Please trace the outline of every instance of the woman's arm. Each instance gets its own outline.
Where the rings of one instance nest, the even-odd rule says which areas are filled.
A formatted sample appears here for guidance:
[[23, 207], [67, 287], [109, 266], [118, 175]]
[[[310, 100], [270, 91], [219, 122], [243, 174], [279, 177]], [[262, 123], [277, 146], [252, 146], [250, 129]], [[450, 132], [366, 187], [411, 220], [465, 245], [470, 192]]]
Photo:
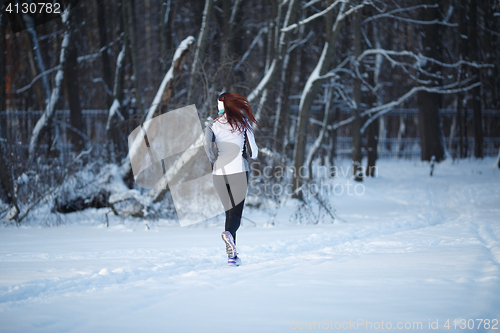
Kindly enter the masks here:
[[213, 132], [212, 125], [213, 127], [213, 119], [209, 118], [208, 119], [207, 123], [206, 121], [205, 134], [205, 142], [204, 147], [207, 155], [211, 163], [213, 164], [215, 159], [216, 159], [216, 155], [214, 151], [213, 150], [213, 143], [215, 140], [215, 136]]
[[256, 144], [255, 139], [253, 132], [254, 131], [247, 130], [247, 136], [250, 146], [251, 154], [251, 158], [255, 160], [257, 158], [258, 154], [258, 148]]

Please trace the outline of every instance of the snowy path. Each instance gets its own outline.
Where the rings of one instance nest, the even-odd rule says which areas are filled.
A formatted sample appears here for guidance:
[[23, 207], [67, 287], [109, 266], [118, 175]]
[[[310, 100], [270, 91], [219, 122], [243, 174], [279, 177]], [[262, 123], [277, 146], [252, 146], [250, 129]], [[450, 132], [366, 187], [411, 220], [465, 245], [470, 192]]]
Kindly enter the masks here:
[[[294, 207], [282, 209], [277, 216], [278, 225], [271, 227], [244, 225], [238, 234], [238, 243], [243, 265], [237, 268], [224, 266], [225, 252], [220, 236], [221, 228], [199, 226], [188, 228], [159, 224], [146, 231], [142, 224], [113, 224], [105, 229], [100, 221], [78, 221], [83, 215], [74, 215], [73, 222], [57, 227], [1, 228], [0, 233], [0, 332], [286, 332], [316, 324], [316, 329], [351, 330], [357, 326], [358, 331], [384, 331], [398, 329], [402, 331], [440, 331], [498, 332], [500, 315], [500, 171], [493, 168], [492, 159], [480, 162], [461, 162], [458, 166], [447, 162], [437, 167], [434, 178], [428, 177], [428, 165], [411, 162], [380, 162], [378, 178], [365, 180], [366, 192], [361, 196], [332, 196], [332, 203], [346, 223], [311, 225], [290, 225], [287, 221]], [[262, 212], [246, 210], [245, 215], [256, 221], [263, 221], [268, 217]], [[474, 329], [460, 329], [460, 319], [474, 319]], [[490, 329], [479, 328], [477, 319], [490, 319]], [[438, 329], [429, 330], [429, 323], [437, 321]], [[449, 318], [450, 329], [444, 326]], [[336, 179], [340, 184], [347, 179]]]

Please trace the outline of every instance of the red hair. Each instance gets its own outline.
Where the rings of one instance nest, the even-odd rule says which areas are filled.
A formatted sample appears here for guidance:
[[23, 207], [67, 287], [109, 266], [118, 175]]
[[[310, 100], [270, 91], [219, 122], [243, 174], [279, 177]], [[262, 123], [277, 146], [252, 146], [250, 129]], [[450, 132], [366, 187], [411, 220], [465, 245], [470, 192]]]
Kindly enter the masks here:
[[233, 131], [237, 130], [241, 132], [248, 130], [253, 131], [250, 121], [257, 125], [259, 125], [258, 121], [254, 117], [251, 111], [251, 107], [249, 102], [243, 95], [227, 93], [223, 93], [219, 96], [218, 100], [224, 102], [224, 111], [226, 114], [227, 119]]

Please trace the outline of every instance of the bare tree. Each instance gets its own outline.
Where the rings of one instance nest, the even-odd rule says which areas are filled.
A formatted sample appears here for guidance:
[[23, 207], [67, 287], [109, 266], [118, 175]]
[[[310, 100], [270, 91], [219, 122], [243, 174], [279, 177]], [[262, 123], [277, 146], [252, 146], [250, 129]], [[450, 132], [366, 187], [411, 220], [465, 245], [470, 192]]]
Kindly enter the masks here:
[[[279, 21], [281, 16], [282, 8], [288, 2], [288, 7], [283, 24], [282, 29], [277, 23], [275, 27], [274, 48], [276, 51], [273, 58], [265, 57], [271, 60], [266, 68], [263, 77], [257, 85], [248, 96], [248, 99], [251, 103], [258, 98], [271, 83], [275, 81], [277, 73], [281, 73], [281, 68], [284, 57], [285, 47], [289, 38], [289, 32], [298, 26], [294, 23], [299, 1], [297, 0], [290, 0], [287, 2], [285, 1], [279, 4], [276, 21]], [[268, 35], [273, 32], [268, 31]]]
[[0, 15], [0, 171], [0, 185], [6, 200], [6, 203], [11, 206], [8, 217], [11, 219], [16, 219], [19, 213], [18, 205], [11, 173], [11, 168], [7, 160], [7, 122], [4, 113], [6, 113], [6, 77], [7, 73], [6, 58], [6, 40], [5, 36], [7, 31], [7, 18], [4, 9], [5, 4], [0, 7], [2, 11]]
[[139, 75], [137, 55], [136, 31], [135, 26], [135, 18], [134, 13], [133, 4], [132, 0], [123, 0], [122, 6], [124, 6], [125, 10], [125, 21], [124, 19], [126, 29], [128, 28], [127, 34], [131, 60], [132, 65], [133, 75], [134, 91], [137, 105], [140, 110], [142, 115], [145, 116], [145, 111], [142, 102], [142, 97], [140, 88], [139, 83]]
[[203, 13], [202, 22], [200, 30], [198, 37], [197, 44], [193, 61], [190, 78], [188, 90], [188, 95], [187, 99], [189, 104], [194, 103], [194, 90], [196, 77], [198, 73], [198, 68], [201, 56], [201, 52], [203, 52], [205, 42], [207, 38], [208, 32], [208, 27], [211, 17], [213, 0], [205, 0], [205, 5]]
[[76, 153], [80, 152], [84, 147], [84, 137], [80, 134], [84, 132], [83, 127], [84, 124], [82, 116], [82, 111], [80, 99], [80, 94], [78, 70], [78, 63], [77, 59], [78, 55], [79, 36], [80, 34], [78, 31], [81, 14], [80, 7], [77, 5], [73, 10], [72, 19], [69, 23], [69, 29], [73, 31], [73, 36], [72, 41], [67, 48], [67, 54], [64, 69], [64, 83], [70, 110], [70, 126], [68, 135], [73, 146], [73, 151]]
[[68, 4], [61, 16], [65, 29], [63, 36], [59, 58], [59, 68], [56, 74], [54, 87], [52, 90], [49, 102], [46, 106], [45, 110], [41, 117], [37, 122], [33, 131], [32, 134], [29, 146], [28, 166], [32, 164], [35, 157], [35, 153], [41, 133], [48, 128], [49, 123], [53, 117], [55, 112], [55, 106], [59, 98], [61, 85], [64, 74], [64, 70], [67, 54], [67, 49], [70, 42], [71, 33], [70, 22], [71, 4]]
[[[4, 10], [4, 5], [0, 9], [2, 9], [2, 13], [0, 15], [0, 112], [6, 112], [6, 85], [7, 67], [6, 63], [7, 57], [6, 39], [5, 36], [7, 32], [7, 17]], [[5, 117], [0, 117], [0, 138], [6, 138], [6, 122]]]
[[[472, 102], [474, 125], [474, 133], [475, 141], [474, 154], [476, 158], [484, 158], [483, 141], [484, 141], [483, 126], [481, 87], [478, 87], [472, 91]], [[478, 32], [478, 1], [471, 0], [469, 4], [469, 35], [468, 42], [471, 44], [469, 50], [471, 53], [468, 60], [480, 63], [480, 55], [481, 49], [480, 44], [480, 40]], [[481, 82], [481, 69], [476, 67], [471, 67], [472, 76], [477, 77]]]
[[[422, 91], [418, 93], [419, 119], [419, 127], [422, 151], [421, 160], [430, 161], [433, 155], [438, 163], [445, 158], [445, 150], [439, 110], [441, 106], [441, 96], [438, 94], [433, 94], [426, 91]], [[428, 57], [439, 60], [441, 59], [441, 54], [440, 25], [424, 25], [422, 30], [424, 34], [422, 38], [423, 54]], [[435, 7], [424, 10], [424, 20], [431, 21], [439, 19], [439, 8]], [[440, 66], [435, 62], [431, 62], [425, 70], [429, 73], [436, 73], [440, 71]], [[432, 4], [435, 2], [430, 0], [425, 3]], [[430, 77], [431, 81], [437, 79]], [[440, 84], [440, 79], [435, 83]]]
[[122, 96], [122, 82], [123, 70], [126, 54], [127, 47], [126, 46], [126, 40], [123, 40], [122, 48], [117, 57], [115, 71], [113, 89], [113, 101], [108, 112], [108, 117], [106, 125], [108, 154], [109, 153], [111, 161], [116, 162], [118, 161], [116, 154], [118, 139], [118, 133], [115, 126], [117, 122], [117, 118], [120, 117], [123, 121], [125, 118], [120, 112]]
[[[97, 19], [99, 31], [99, 39], [102, 61], [102, 67], [103, 79], [108, 88], [111, 89], [112, 83], [112, 78], [111, 69], [107, 47], [108, 43], [107, 31], [108, 27], [106, 20], [106, 2], [102, 1], [96, 0], [97, 15]], [[112, 96], [107, 95], [108, 105], [112, 103]]]
[[[37, 77], [38, 73], [44, 73], [46, 70], [39, 45], [37, 33], [35, 29], [35, 23], [33, 17], [28, 13], [22, 13], [22, 18], [26, 29], [24, 34], [28, 42], [27, 44], [31, 46], [28, 49], [28, 56], [32, 73], [33, 78]], [[40, 104], [42, 108], [47, 105], [50, 98], [50, 87], [48, 79], [44, 74], [41, 81], [42, 85], [42, 90], [39, 85], [34, 86], [41, 100]], [[31, 4], [31, 0], [27, 2]], [[20, 1], [15, 1], [18, 3]]]
[[160, 22], [160, 30], [161, 52], [161, 57], [162, 61], [163, 69], [166, 69], [167, 64], [168, 34], [170, 27], [170, 23], [172, 12], [172, 0], [168, 0], [162, 3], [161, 9]]
[[[370, 2], [363, 2], [352, 7], [348, 8], [347, 5], [352, 1], [341, 1], [337, 0], [322, 12], [315, 14], [308, 18], [299, 22], [298, 25], [305, 24], [339, 6], [338, 14], [337, 15], [329, 32], [329, 38], [324, 44], [320, 57], [314, 69], [309, 76], [305, 85], [302, 91], [299, 107], [299, 119], [295, 146], [294, 151], [294, 162], [295, 172], [293, 178], [293, 191], [300, 187], [298, 171], [303, 167], [306, 145], [306, 131], [309, 120], [309, 111], [313, 100], [318, 92], [322, 80], [326, 78], [325, 74], [329, 70], [333, 53], [336, 45], [339, 32], [342, 24], [345, 18], [367, 5]], [[296, 197], [301, 198], [301, 192], [299, 192]]]
[[[149, 109], [143, 122], [147, 124], [144, 127], [144, 132], [147, 132], [148, 125], [147, 121], [152, 119], [157, 109], [160, 104], [165, 93], [175, 77], [177, 75], [181, 72], [185, 64], [186, 58], [190, 48], [195, 40], [193, 36], [189, 36], [182, 41], [174, 54], [171, 67], [170, 68], [164, 77]], [[121, 166], [121, 172], [123, 178], [131, 171], [130, 156], [135, 156], [143, 138], [139, 134], [131, 145], [127, 157]]]
[[[362, 153], [361, 149], [362, 143], [361, 130], [361, 124], [362, 120], [360, 116], [362, 106], [361, 95], [361, 82], [359, 78], [355, 78], [353, 85], [353, 99], [355, 108], [352, 108], [352, 112], [354, 119], [351, 125], [352, 139], [352, 174], [355, 181], [363, 181], [363, 174], [361, 171]], [[354, 55], [357, 59], [361, 53], [361, 11], [354, 14], [353, 24], [354, 34]]]

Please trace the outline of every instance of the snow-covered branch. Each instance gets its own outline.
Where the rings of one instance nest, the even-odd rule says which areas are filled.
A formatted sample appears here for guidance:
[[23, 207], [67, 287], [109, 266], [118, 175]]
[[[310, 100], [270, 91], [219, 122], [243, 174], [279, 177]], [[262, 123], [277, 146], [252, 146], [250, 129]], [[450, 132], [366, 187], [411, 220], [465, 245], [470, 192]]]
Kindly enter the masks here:
[[[465, 83], [467, 81], [457, 82], [449, 85], [438, 87], [426, 87], [424, 86], [414, 87], [396, 100], [382, 105], [376, 106], [366, 110], [360, 114], [360, 118], [368, 115], [373, 114], [364, 124], [361, 129], [361, 134], [363, 134], [366, 129], [374, 120], [383, 115], [388, 113], [396, 107], [406, 101], [416, 93], [420, 91], [426, 91], [431, 93], [444, 94], [454, 94], [468, 91], [481, 85], [481, 82], [477, 82], [468, 86], [460, 88], [451, 88], [454, 86]], [[329, 130], [335, 130], [341, 127], [349, 124], [355, 120], [354, 116], [335, 123], [331, 126], [327, 126]]]
[[[36, 82], [41, 78], [46, 79], [45, 77], [49, 74], [53, 72], [58, 70], [60, 67], [60, 65], [58, 65], [54, 67], [44, 71], [33, 78], [31, 82], [27, 85], [23, 87], [16, 90], [15, 93], [19, 94], [31, 88], [35, 82]], [[113, 45], [114, 41], [109, 44], [101, 48], [98, 53], [91, 54], [77, 57], [77, 62], [79, 63], [84, 61], [93, 60], [102, 54], [102, 52], [108, 48], [109, 46]]]
[[300, 26], [308, 23], [314, 20], [315, 19], [320, 17], [324, 15], [335, 8], [339, 3], [347, 3], [350, 1], [348, 0], [336, 0], [336, 1], [322, 11], [318, 13], [314, 14], [307, 18], [297, 23], [295, 23], [281, 29], [280, 31], [283, 32], [287, 32], [292, 30]]
[[188, 85], [188, 91], [187, 98], [188, 104], [194, 103], [194, 93], [196, 76], [198, 71], [198, 63], [202, 60], [200, 60], [204, 45], [207, 38], [208, 32], [208, 28], [210, 21], [213, 0], [205, 0], [204, 11], [203, 10], [202, 22], [198, 36], [197, 44], [192, 64], [190, 77]]
[[352, 57], [348, 57], [342, 61], [336, 68], [323, 75], [317, 77], [317, 80], [321, 80], [326, 79], [332, 77], [336, 77], [338, 72], [343, 72], [348, 74], [355, 79], [356, 75], [351, 70], [344, 68], [343, 68], [348, 62], [352, 60]]
[[381, 18], [387, 17], [407, 22], [421, 24], [425, 25], [436, 24], [455, 27], [459, 25], [456, 23], [450, 23], [446, 21], [441, 21], [436, 19], [429, 21], [416, 20], [392, 15], [398, 13], [411, 11], [416, 9], [425, 8], [423, 9], [432, 8], [436, 8], [440, 6], [437, 4], [422, 4], [418, 5], [404, 8], [399, 8], [388, 12], [372, 16], [364, 20], [361, 24], [363, 25], [371, 21]]
[[27, 90], [32, 87], [35, 82], [39, 79], [53, 72], [58, 70], [60, 68], [59, 64], [58, 66], [56, 66], [39, 74], [35, 77], [32, 80], [29, 84], [21, 88], [16, 90], [16, 93], [21, 93]]
[[[38, 70], [42, 73], [46, 72], [45, 67], [38, 42], [37, 32], [34, 27], [34, 21], [32, 17], [28, 14], [22, 14], [23, 22], [24, 20], [27, 30], [27, 32], [30, 38], [32, 45], [32, 49], [35, 54], [34, 59], [38, 68]], [[45, 97], [45, 104], [49, 104], [50, 94], [50, 86], [48, 81], [45, 76], [39, 76], [43, 79], [42, 84]]]
[[[271, 64], [267, 70], [266, 73], [257, 86], [248, 96], [248, 100], [250, 103], [259, 96], [259, 95], [267, 86], [271, 80], [275, 75], [279, 66], [277, 62], [280, 62], [280, 65], [284, 57], [282, 53], [283, 51], [283, 47], [286, 43], [285, 42], [287, 32], [281, 31], [277, 47], [278, 51]], [[294, 6], [297, 0], [289, 0], [288, 8], [283, 25], [284, 27], [289, 26]], [[280, 8], [285, 5], [286, 1], [284, 1], [280, 4]], [[275, 32], [279, 31], [277, 28]], [[278, 11], [281, 12], [281, 9]]]
[[246, 59], [247, 58], [254, 47], [260, 39], [263, 33], [267, 32], [267, 27], [262, 27], [259, 31], [257, 35], [254, 39], [250, 45], [248, 49], [242, 57], [238, 62], [233, 69], [233, 71], [236, 71]]
[[454, 63], [445, 63], [435, 59], [421, 55], [418, 55], [410, 51], [405, 50], [403, 51], [397, 51], [381, 49], [368, 49], [363, 52], [357, 59], [358, 63], [365, 57], [369, 55], [380, 54], [382, 55], [393, 64], [398, 64], [398, 62], [391, 58], [390, 55], [403, 56], [408, 56], [415, 59], [414, 68], [421, 69], [421, 64], [425, 64], [427, 62], [431, 62], [443, 67], [450, 68], [456, 68], [462, 65], [467, 65], [472, 67], [479, 68], [494, 67], [494, 64], [479, 64], [475, 62], [472, 62], [461, 60]]
[[316, 3], [322, 1], [320, 0], [312, 0], [302, 6], [302, 9], [305, 9], [311, 6]]
[[112, 123], [115, 116], [119, 115], [122, 120], [124, 120], [123, 115], [119, 111], [121, 104], [118, 99], [118, 95], [121, 88], [120, 80], [123, 70], [123, 64], [125, 56], [126, 50], [126, 43], [124, 42], [121, 50], [117, 57], [115, 70], [113, 91], [112, 94], [113, 98], [113, 102], [109, 110], [108, 114], [108, 118], [106, 126], [106, 131], [109, 132]]
[[314, 34], [314, 32], [312, 31], [310, 31], [307, 36], [300, 41], [295, 43], [287, 49], [286, 53], [290, 53], [291, 52], [297, 47], [306, 43]]
[[425, 91], [430, 93], [445, 94], [452, 94], [464, 92], [475, 88], [481, 85], [481, 82], [477, 82], [473, 84], [466, 87], [454, 89], [444, 89], [441, 87], [426, 87], [424, 86], [414, 87], [409, 91], [397, 100], [383, 105], [374, 107], [363, 112], [362, 115], [366, 115], [375, 112], [377, 112], [366, 121], [361, 129], [362, 135], [370, 123], [371, 123], [380, 116], [391, 111], [394, 107], [402, 103], [416, 93], [420, 91]]
[[[409, 67], [429, 77], [432, 77], [438, 79], [445, 79], [442, 75], [431, 73], [423, 69], [422, 66], [429, 62], [433, 63], [446, 68], [457, 68], [463, 65], [467, 65], [472, 67], [479, 68], [493, 67], [493, 64], [480, 64], [463, 60], [458, 61], [454, 63], [445, 63], [441, 61], [405, 50], [403, 51], [396, 51], [377, 48], [375, 49], [369, 49], [364, 51], [354, 62], [355, 72], [358, 79], [362, 81], [365, 86], [375, 94], [377, 87], [372, 87], [363, 77], [359, 70], [359, 65], [364, 58], [371, 55], [377, 55], [382, 56], [389, 61], [392, 67], [399, 67], [413, 80], [422, 85], [427, 85], [431, 83], [430, 80], [423, 80], [417, 77], [408, 70]], [[415, 61], [412, 63], [398, 61], [391, 56], [409, 57]]]
[[273, 58], [273, 60], [270, 67], [263, 78], [258, 85], [248, 96], [248, 100], [251, 104], [253, 101], [261, 92], [265, 88], [273, 74], [275, 69], [277, 60]]
[[112, 92], [109, 87], [106, 83], [102, 77], [97, 77], [99, 78], [93, 78], [92, 81], [94, 83], [100, 82], [103, 85], [104, 89], [109, 96], [112, 96]]
[[230, 26], [234, 25], [235, 20], [237, 11], [241, 0], [235, 0], [232, 10], [229, 22]]
[[151, 120], [152, 119], [157, 108], [161, 101], [165, 89], [170, 82], [174, 79], [175, 75], [174, 71], [178, 69], [178, 64], [184, 54], [189, 51], [189, 47], [194, 43], [195, 39], [193, 36], [189, 36], [181, 42], [179, 46], [176, 50], [173, 57], [171, 66], [164, 78], [158, 90], [148, 111], [146, 116], [145, 121]]

